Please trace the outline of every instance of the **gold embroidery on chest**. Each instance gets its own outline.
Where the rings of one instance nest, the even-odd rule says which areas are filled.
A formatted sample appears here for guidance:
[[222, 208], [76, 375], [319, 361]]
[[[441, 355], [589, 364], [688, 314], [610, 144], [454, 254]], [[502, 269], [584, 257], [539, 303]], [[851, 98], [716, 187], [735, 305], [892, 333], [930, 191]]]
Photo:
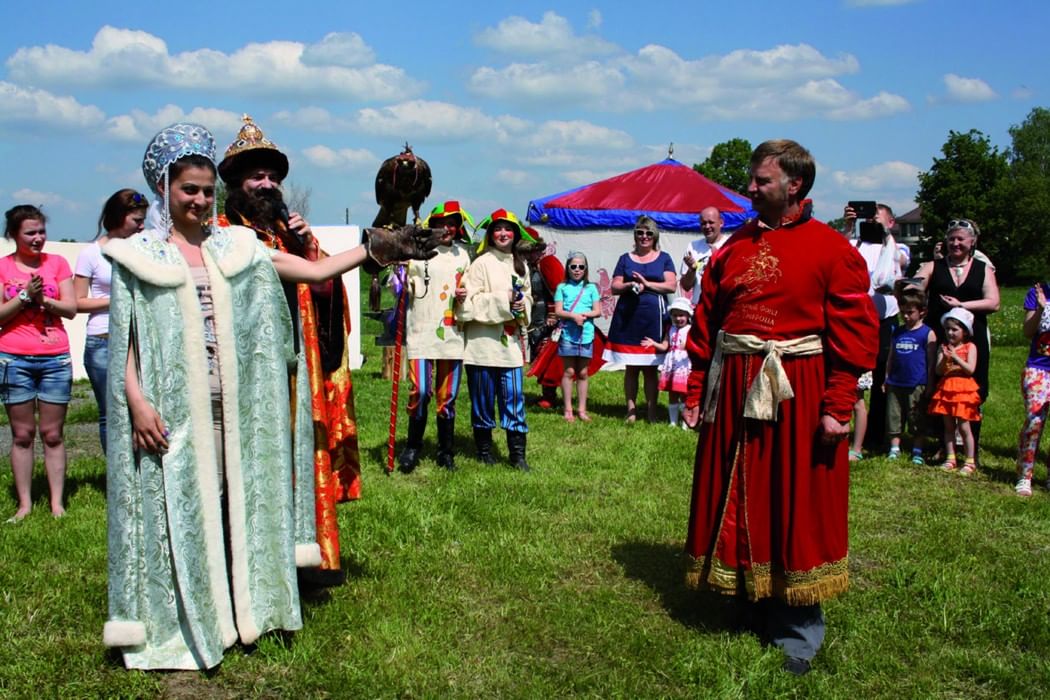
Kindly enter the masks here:
[[746, 271], [738, 279], [739, 283], [745, 286], [749, 294], [756, 294], [764, 288], [765, 284], [770, 282], [774, 283], [778, 281], [783, 274], [779, 267], [780, 259], [773, 254], [772, 248], [766, 240], [760, 238], [756, 253], [745, 259]]

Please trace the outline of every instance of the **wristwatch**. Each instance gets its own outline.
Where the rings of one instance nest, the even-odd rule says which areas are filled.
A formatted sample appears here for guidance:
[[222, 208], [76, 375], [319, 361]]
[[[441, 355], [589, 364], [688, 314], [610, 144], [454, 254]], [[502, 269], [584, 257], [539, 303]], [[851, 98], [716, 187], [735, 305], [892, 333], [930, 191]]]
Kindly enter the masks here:
[[17, 297], [22, 304], [27, 304], [31, 301], [31, 297], [25, 289], [21, 289], [18, 293]]

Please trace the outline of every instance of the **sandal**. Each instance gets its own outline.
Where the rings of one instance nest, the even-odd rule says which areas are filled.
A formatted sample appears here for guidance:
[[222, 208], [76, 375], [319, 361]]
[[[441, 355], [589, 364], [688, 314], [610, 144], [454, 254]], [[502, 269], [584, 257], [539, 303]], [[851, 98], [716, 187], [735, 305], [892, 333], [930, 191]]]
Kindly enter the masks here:
[[583, 422], [592, 422], [592, 420], [588, 413], [583, 411], [579, 411], [578, 416], [579, 420]]
[[863, 460], [864, 456], [862, 452], [856, 450], [850, 449], [848, 453], [848, 458], [849, 462], [855, 462]]
[[968, 476], [973, 475], [976, 471], [976, 464], [974, 460], [966, 460], [963, 465], [959, 470], [960, 475]]
[[575, 417], [572, 411], [568, 411], [564, 413], [564, 420], [569, 423], [575, 422]]
[[956, 460], [954, 455], [949, 455], [944, 462], [940, 465], [940, 469], [944, 471], [951, 472], [957, 471], [958, 468]]

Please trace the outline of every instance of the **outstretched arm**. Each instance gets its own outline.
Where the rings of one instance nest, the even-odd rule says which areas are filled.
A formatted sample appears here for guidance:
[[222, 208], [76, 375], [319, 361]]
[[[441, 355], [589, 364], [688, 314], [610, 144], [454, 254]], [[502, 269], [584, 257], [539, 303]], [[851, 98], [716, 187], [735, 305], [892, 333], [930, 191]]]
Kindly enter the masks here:
[[279, 251], [273, 255], [272, 262], [279, 276], [283, 281], [313, 283], [323, 282], [334, 278], [361, 265], [367, 259], [367, 249], [363, 244], [340, 253], [312, 261], [304, 258]]

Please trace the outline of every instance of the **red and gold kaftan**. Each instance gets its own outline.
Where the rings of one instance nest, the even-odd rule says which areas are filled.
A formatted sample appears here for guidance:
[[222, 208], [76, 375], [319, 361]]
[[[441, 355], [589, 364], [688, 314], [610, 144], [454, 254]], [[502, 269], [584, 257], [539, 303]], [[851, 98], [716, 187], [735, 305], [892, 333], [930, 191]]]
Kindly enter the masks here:
[[744, 418], [744, 399], [763, 361], [763, 354], [725, 354], [713, 422], [702, 422], [696, 459], [686, 551], [694, 559], [687, 583], [753, 599], [777, 597], [793, 605], [811, 605], [834, 595], [847, 588], [847, 551], [848, 465], [846, 440], [829, 446], [821, 442], [820, 420], [823, 413], [849, 423], [858, 375], [874, 366], [878, 339], [878, 321], [868, 293], [869, 277], [863, 260], [842, 235], [808, 216], [808, 204], [797, 220], [772, 230], [753, 221], [732, 236], [706, 269], [688, 343], [693, 368], [687, 406], [701, 403], [718, 330], [774, 342], [819, 335], [823, 353], [783, 357], [782, 364], [795, 396], [780, 403], [775, 421]]

